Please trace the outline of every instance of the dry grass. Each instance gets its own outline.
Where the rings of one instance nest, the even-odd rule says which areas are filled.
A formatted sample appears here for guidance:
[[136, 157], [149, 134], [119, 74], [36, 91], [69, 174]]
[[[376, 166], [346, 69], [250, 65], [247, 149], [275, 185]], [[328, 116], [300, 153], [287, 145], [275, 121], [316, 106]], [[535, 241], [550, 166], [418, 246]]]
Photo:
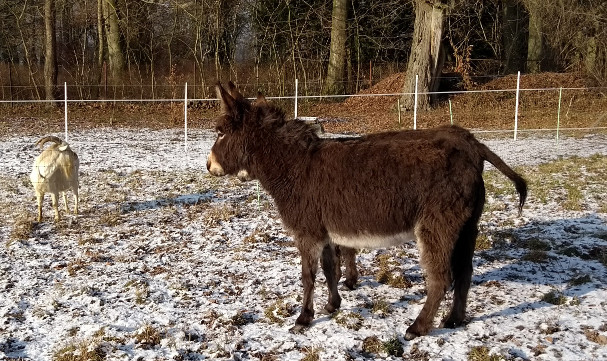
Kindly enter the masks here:
[[135, 342], [144, 348], [150, 348], [159, 345], [165, 334], [162, 331], [150, 324], [145, 324], [141, 329], [136, 332], [134, 336]]
[[364, 319], [359, 313], [353, 312], [347, 312], [337, 311], [332, 315], [332, 319], [338, 324], [348, 329], [357, 330], [361, 329], [364, 321]]
[[240, 210], [236, 207], [229, 204], [223, 204], [218, 206], [212, 207], [208, 209], [204, 216], [205, 217], [204, 221], [205, 225], [210, 226], [216, 225], [221, 222], [225, 222], [229, 221], [232, 217], [236, 217], [240, 214]]
[[102, 347], [101, 342], [94, 338], [92, 339], [71, 343], [61, 348], [53, 353], [52, 358], [53, 361], [101, 361], [106, 359], [106, 354]]
[[18, 241], [26, 240], [31, 237], [33, 232], [35, 228], [35, 224], [34, 215], [30, 214], [31, 213], [25, 211], [21, 211], [16, 217], [9, 238], [6, 243], [7, 248], [12, 243]]
[[476, 346], [478, 347], [473, 347], [470, 351], [468, 355], [468, 361], [502, 361], [506, 359], [499, 355], [491, 354], [489, 349], [484, 346]]
[[266, 318], [269, 322], [278, 324], [283, 325], [286, 319], [296, 313], [296, 306], [294, 305], [285, 303], [283, 299], [279, 299], [273, 303], [263, 311]]
[[305, 348], [301, 351], [303, 351], [304, 355], [301, 359], [301, 361], [319, 361], [320, 359], [320, 353], [321, 349], [317, 348]]

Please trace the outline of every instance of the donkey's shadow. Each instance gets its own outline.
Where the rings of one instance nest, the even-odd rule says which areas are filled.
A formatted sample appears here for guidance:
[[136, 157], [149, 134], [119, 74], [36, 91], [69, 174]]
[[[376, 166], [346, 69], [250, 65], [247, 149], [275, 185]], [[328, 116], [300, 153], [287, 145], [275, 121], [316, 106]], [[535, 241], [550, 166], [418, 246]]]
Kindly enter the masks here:
[[[607, 225], [603, 219], [594, 213], [583, 218], [561, 219], [546, 221], [532, 221], [521, 227], [494, 232], [493, 236], [497, 238], [506, 236], [510, 239], [506, 242], [498, 240], [498, 245], [489, 250], [478, 253], [475, 258], [475, 272], [473, 276], [473, 284], [477, 287], [496, 285], [504, 289], [508, 288], [507, 283], [518, 283], [522, 285], [549, 286], [551, 290], [536, 299], [525, 300], [515, 305], [503, 303], [508, 306], [498, 311], [476, 317], [471, 315], [476, 320], [484, 320], [496, 317], [507, 317], [533, 310], [565, 303], [580, 302], [583, 296], [597, 290], [607, 287]], [[496, 262], [503, 262], [502, 266], [490, 269], [483, 273], [479, 273], [478, 269]]]
[[[473, 289], [486, 288], [486, 293], [490, 295], [492, 286], [499, 287], [504, 293], [508, 293], [508, 283], [516, 283], [535, 287], [548, 285], [553, 294], [549, 297], [538, 297], [534, 299], [521, 299], [520, 303], [504, 301], [504, 308], [484, 315], [476, 315], [470, 309], [468, 315], [472, 320], [481, 321], [497, 317], [510, 317], [530, 311], [553, 306], [558, 303], [580, 302], [586, 294], [607, 287], [607, 223], [595, 213], [582, 218], [552, 220], [548, 221], [531, 221], [522, 227], [501, 229], [489, 233], [495, 244], [493, 248], [475, 253], [475, 269], [472, 280]], [[421, 302], [426, 294], [415, 293], [407, 294], [407, 290], [403, 290], [402, 299], [391, 303], [391, 307], [407, 307], [408, 301]], [[409, 279], [415, 283], [424, 282], [421, 268], [416, 264], [407, 261], [407, 269], [403, 271]], [[374, 280], [373, 275], [366, 275], [359, 278], [357, 289], [365, 288], [370, 289], [380, 287], [380, 283]], [[364, 303], [372, 303], [371, 296], [359, 294]], [[348, 292], [345, 286], [341, 286], [341, 292]], [[490, 267], [495, 263], [503, 263], [497, 267]], [[489, 268], [486, 272], [478, 271], [484, 268]], [[317, 322], [325, 320], [321, 317]], [[351, 307], [359, 310], [361, 307]]]

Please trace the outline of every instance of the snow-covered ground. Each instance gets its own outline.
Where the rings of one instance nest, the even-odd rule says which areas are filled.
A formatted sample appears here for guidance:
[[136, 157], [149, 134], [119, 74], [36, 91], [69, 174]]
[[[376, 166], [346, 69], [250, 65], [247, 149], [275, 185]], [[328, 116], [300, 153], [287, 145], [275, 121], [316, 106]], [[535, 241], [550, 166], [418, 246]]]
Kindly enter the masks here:
[[[255, 182], [241, 183], [231, 178], [209, 177], [204, 164], [215, 135], [206, 130], [189, 130], [187, 151], [182, 130], [99, 130], [70, 133], [70, 143], [81, 159], [81, 215], [67, 215], [55, 225], [47, 197], [42, 224], [34, 223], [35, 200], [28, 176], [33, 159], [40, 152], [32, 147], [37, 138], [17, 136], [0, 140], [0, 209], [0, 359], [39, 360], [63, 359], [77, 360], [175, 360], [228, 359], [299, 360], [307, 356], [309, 360], [396, 359], [400, 353], [407, 360], [466, 360], [470, 353], [498, 355], [503, 359], [532, 360], [607, 360], [607, 234], [605, 197], [582, 203], [581, 210], [571, 211], [558, 200], [538, 202], [532, 188], [522, 217], [517, 217], [515, 191], [511, 186], [504, 194], [489, 194], [481, 225], [481, 238], [492, 241], [494, 247], [476, 252], [473, 285], [469, 296], [467, 325], [456, 329], [435, 329], [427, 336], [406, 342], [402, 335], [418, 313], [425, 299], [423, 279], [414, 244], [387, 250], [362, 251], [357, 257], [361, 278], [359, 287], [353, 291], [342, 290], [342, 309], [334, 318], [318, 314], [311, 328], [301, 335], [288, 332], [298, 314], [302, 292], [298, 254], [289, 235], [283, 229], [272, 201]], [[532, 137], [517, 141], [492, 139], [485, 142], [511, 165], [534, 165], [569, 156], [607, 155], [607, 136], [592, 135], [581, 138], [548, 139]], [[378, 283], [376, 273], [385, 268], [395, 277], [411, 281], [410, 285]], [[315, 308], [320, 309], [326, 298], [323, 276], [318, 274]], [[446, 299], [439, 313], [444, 316], [450, 301]], [[607, 193], [607, 182], [597, 185]]]

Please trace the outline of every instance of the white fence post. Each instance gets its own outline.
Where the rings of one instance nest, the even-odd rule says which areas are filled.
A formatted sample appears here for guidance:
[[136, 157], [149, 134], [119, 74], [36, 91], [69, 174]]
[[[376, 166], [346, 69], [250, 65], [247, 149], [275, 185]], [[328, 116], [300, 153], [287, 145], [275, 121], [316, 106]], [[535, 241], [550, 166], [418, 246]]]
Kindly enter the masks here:
[[517, 140], [518, 120], [518, 111], [519, 103], [520, 83], [520, 71], [518, 71], [517, 80], [516, 96], [515, 113], [514, 132], [514, 138], [515, 142]]
[[556, 139], [556, 143], [558, 146], [559, 140], [560, 120], [561, 105], [562, 95], [562, 87], [560, 87], [559, 92], [559, 97], [557, 115], [557, 122]]
[[64, 82], [64, 102], [65, 130], [65, 141], [68, 142], [68, 118], [67, 95], [67, 84], [68, 83]]
[[451, 99], [448, 100], [449, 106], [450, 120], [450, 124], [452, 125], [454, 124], [453, 119], [452, 104]]
[[295, 82], [295, 89], [294, 110], [294, 118], [297, 119], [298, 115], [298, 80], [296, 77]]
[[416, 73], [415, 81], [415, 85], [414, 104], [414, 124], [413, 129], [416, 130], [416, 124], [417, 110], [418, 92], [418, 76]]
[[187, 158], [187, 150], [188, 152], [187, 141], [188, 136], [187, 129], [187, 113], [188, 115], [187, 106], [188, 99], [187, 92], [187, 82], [185, 83], [184, 94], [184, 141], [186, 156]]

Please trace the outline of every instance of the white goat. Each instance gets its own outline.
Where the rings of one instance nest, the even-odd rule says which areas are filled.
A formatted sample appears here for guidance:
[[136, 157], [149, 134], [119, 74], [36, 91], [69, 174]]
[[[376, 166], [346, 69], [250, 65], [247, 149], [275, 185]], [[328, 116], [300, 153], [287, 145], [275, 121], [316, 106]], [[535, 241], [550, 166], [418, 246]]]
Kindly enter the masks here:
[[36, 193], [38, 209], [38, 223], [42, 218], [42, 204], [45, 193], [50, 193], [52, 198], [52, 204], [55, 214], [55, 221], [59, 221], [60, 218], [58, 208], [58, 194], [62, 191], [65, 204], [65, 211], [69, 213], [67, 202], [66, 190], [72, 190], [75, 196], [74, 209], [74, 214], [78, 214], [79, 160], [77, 154], [71, 150], [68, 144], [59, 138], [54, 136], [46, 136], [39, 140], [36, 145], [43, 149], [45, 143], [50, 142], [54, 143], [40, 154], [35, 160], [30, 178]]

